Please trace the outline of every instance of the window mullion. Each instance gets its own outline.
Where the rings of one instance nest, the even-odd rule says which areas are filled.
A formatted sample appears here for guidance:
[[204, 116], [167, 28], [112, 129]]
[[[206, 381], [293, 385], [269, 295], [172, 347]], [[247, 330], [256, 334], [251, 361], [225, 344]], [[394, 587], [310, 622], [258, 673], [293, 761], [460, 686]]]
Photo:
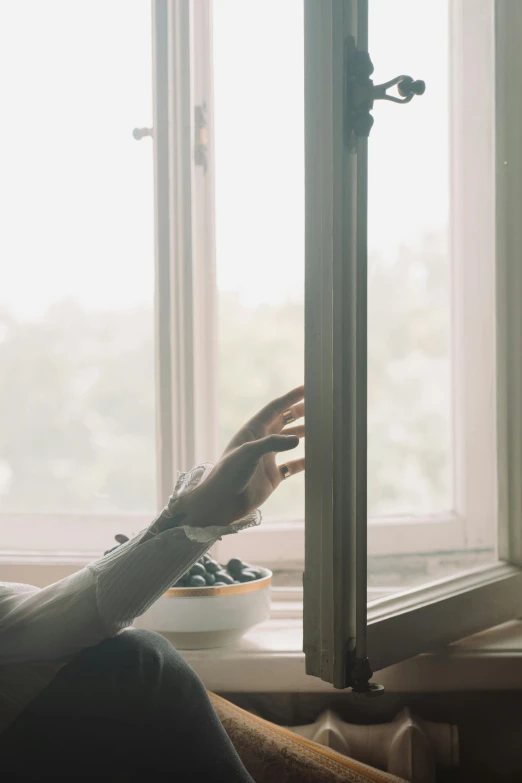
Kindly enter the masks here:
[[[198, 462], [215, 460], [217, 447], [216, 424], [216, 303], [214, 223], [213, 103], [211, 71], [211, 5], [190, 0], [154, 0], [155, 72], [155, 105], [156, 275], [156, 306], [159, 505], [166, 503], [179, 471], [186, 471]], [[195, 108], [203, 106], [206, 118], [206, 167], [195, 164]]]
[[171, 393], [173, 471], [188, 470], [195, 463], [194, 436], [195, 411], [194, 406], [194, 381], [193, 348], [194, 333], [193, 300], [193, 232], [192, 143], [191, 44], [190, 6], [187, 0], [169, 2], [168, 36], [169, 122], [169, 185], [170, 276]]
[[[215, 168], [212, 10], [212, 0], [202, 3], [197, 0], [191, 0], [191, 12], [192, 44], [191, 69], [193, 102], [191, 119], [194, 124], [196, 111], [205, 123], [198, 137], [201, 156], [192, 168], [192, 195], [193, 251], [192, 255], [194, 327], [193, 344], [195, 412], [194, 433], [194, 450], [196, 462], [218, 460], [218, 417], [217, 388], [218, 366], [217, 308], [218, 300], [216, 268], [215, 227]], [[194, 143], [195, 129], [193, 125], [192, 138]]]
[[168, 68], [168, 0], [152, 0], [153, 75], [154, 205], [155, 227], [155, 355], [156, 377], [156, 422], [157, 500], [159, 509], [165, 504], [172, 490], [173, 466], [171, 387], [172, 382], [171, 371], [172, 356], [171, 347], [170, 313], [171, 309], [170, 284], [171, 271], [170, 267], [169, 164]]

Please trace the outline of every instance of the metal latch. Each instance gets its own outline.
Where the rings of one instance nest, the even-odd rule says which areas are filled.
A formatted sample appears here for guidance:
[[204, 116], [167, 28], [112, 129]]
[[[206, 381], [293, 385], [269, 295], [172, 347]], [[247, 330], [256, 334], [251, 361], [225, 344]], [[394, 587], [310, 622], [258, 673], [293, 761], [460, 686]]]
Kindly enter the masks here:
[[153, 137], [153, 128], [135, 128], [133, 131], [133, 135], [134, 139], [138, 141], [145, 137], [150, 136], [148, 137]]
[[202, 104], [195, 107], [194, 128], [195, 135], [194, 146], [194, 161], [196, 166], [202, 166], [205, 174], [207, 173], [208, 156], [207, 109], [205, 101]]
[[[355, 141], [357, 137], [368, 137], [374, 122], [374, 117], [370, 114], [375, 100], [386, 100], [396, 103], [409, 103], [415, 95], [422, 95], [425, 91], [425, 82], [406, 75], [401, 75], [383, 84], [375, 85], [371, 78], [374, 68], [369, 53], [365, 51], [359, 51], [356, 47], [354, 37], [349, 37], [345, 44], [345, 62], [347, 90], [345, 112], [345, 140], [351, 150], [355, 147]], [[388, 95], [388, 90], [396, 85], [399, 96]]]

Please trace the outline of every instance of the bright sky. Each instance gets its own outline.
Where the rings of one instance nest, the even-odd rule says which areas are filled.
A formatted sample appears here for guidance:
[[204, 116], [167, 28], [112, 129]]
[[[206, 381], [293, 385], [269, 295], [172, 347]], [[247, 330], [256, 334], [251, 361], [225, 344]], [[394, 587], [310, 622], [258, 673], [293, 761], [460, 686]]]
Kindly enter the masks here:
[[[152, 302], [153, 274], [152, 139], [133, 140], [132, 128], [152, 126], [150, 0], [2, 0], [0, 7], [0, 65], [2, 80], [0, 167], [0, 205], [3, 217], [0, 238], [0, 305], [25, 318], [37, 317], [53, 302], [71, 294], [91, 308], [117, 308]], [[303, 290], [304, 256], [303, 0], [215, 0], [216, 187], [218, 284], [222, 288], [238, 290], [248, 303], [270, 302]], [[448, 203], [447, 166], [447, 5], [440, 0], [370, 0], [370, 48], [377, 83], [403, 73], [425, 79], [428, 92], [405, 107], [376, 104], [370, 151], [370, 247], [392, 260], [401, 243], [416, 243], [425, 232], [446, 227]]]

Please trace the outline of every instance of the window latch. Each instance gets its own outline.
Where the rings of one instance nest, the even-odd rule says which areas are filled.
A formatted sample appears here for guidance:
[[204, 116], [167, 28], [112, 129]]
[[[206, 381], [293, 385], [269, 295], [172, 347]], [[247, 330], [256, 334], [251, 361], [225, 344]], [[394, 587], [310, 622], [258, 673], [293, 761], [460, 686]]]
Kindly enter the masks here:
[[134, 139], [138, 141], [147, 136], [153, 137], [153, 128], [135, 128], [133, 131], [133, 135]]
[[[415, 95], [422, 95], [425, 91], [425, 82], [406, 75], [400, 75], [383, 84], [375, 85], [371, 77], [374, 67], [368, 52], [356, 50], [355, 40], [352, 36], [345, 43], [345, 61], [347, 92], [345, 117], [346, 139], [348, 146], [353, 149], [355, 145], [355, 138], [369, 136], [374, 120], [371, 112], [375, 100], [385, 100], [400, 104], [409, 103]], [[398, 96], [388, 94], [388, 90], [397, 85]]]
[[203, 168], [205, 175], [207, 171], [208, 159], [207, 107], [205, 101], [202, 104], [195, 107], [194, 126], [195, 139], [194, 140], [194, 159], [195, 165]]

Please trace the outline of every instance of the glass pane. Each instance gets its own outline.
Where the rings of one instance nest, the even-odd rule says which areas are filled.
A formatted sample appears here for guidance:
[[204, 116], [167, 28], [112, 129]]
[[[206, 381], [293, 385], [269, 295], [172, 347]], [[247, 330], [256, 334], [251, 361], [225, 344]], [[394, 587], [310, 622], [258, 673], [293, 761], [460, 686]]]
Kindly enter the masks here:
[[[369, 317], [368, 496], [370, 517], [394, 518], [380, 536], [379, 555], [372, 553], [371, 534], [368, 561], [370, 599], [452, 575], [493, 560], [492, 550], [467, 549], [461, 521], [455, 513], [452, 375], [452, 270], [450, 204], [450, 92], [451, 82], [450, 21], [451, 3], [430, 0], [420, 3], [415, 0], [370, 0], [369, 47], [374, 67], [374, 84], [384, 83], [402, 73], [426, 81], [426, 93], [404, 106], [377, 100], [373, 113], [375, 120], [369, 143]], [[408, 518], [425, 518], [416, 529], [393, 525]]]
[[[223, 449], [238, 428], [271, 399], [304, 382], [304, 109], [303, 0], [266, 0], [262, 3], [239, 0], [214, 0], [214, 62], [216, 173], [216, 245], [219, 298], [219, 423], [220, 445]], [[304, 480], [302, 474], [283, 483], [263, 507], [264, 521], [304, 519]], [[292, 453], [292, 459], [305, 454], [302, 442]]]
[[403, 73], [426, 80], [426, 93], [404, 106], [382, 101], [376, 101], [369, 150], [369, 515], [443, 512], [452, 509], [451, 276], [449, 245], [449, 151], [448, 4], [439, 0], [417, 3], [413, 0], [370, 0], [370, 52], [375, 68], [373, 78], [376, 85]]
[[[156, 511], [155, 480], [153, 321], [154, 265], [152, 163], [152, 139], [134, 140], [132, 133], [135, 126], [152, 126], [152, 101], [150, 4], [141, 0], [71, 2], [57, 0], [0, 3], [0, 70], [9, 76], [2, 85], [3, 120], [0, 153], [2, 220], [0, 236], [0, 512], [74, 512], [100, 514]], [[77, 546], [81, 548], [91, 533], [84, 530]], [[109, 524], [106, 536], [109, 545], [115, 531]], [[39, 542], [33, 538], [28, 546], [37, 550]]]

